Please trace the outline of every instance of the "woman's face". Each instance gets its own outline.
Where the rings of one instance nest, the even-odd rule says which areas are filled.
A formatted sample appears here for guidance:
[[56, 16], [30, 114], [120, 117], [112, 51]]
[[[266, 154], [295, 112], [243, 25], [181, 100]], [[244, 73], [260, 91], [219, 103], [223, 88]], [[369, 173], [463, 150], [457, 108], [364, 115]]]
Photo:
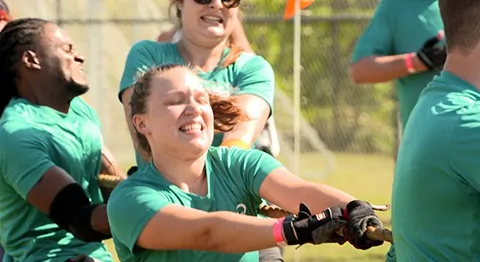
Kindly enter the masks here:
[[161, 151], [165, 154], [180, 156], [183, 158], [193, 159], [202, 155], [211, 145], [213, 138], [213, 113], [209, 101], [209, 97], [199, 78], [190, 70], [186, 68], [179, 67], [160, 73], [151, 81], [150, 94], [146, 102], [147, 108], [147, 113], [143, 115], [137, 116], [134, 122], [138, 130], [146, 136], [150, 144], [153, 153]]
[[209, 45], [227, 39], [232, 32], [237, 20], [236, 18], [238, 14], [238, 7], [229, 8], [225, 7], [232, 3], [236, 0], [230, 0], [230, 2], [222, 2], [222, 0], [211, 0], [211, 2], [207, 4], [200, 4], [193, 0], [184, 0], [177, 5], [182, 11], [182, 31], [185, 37], [200, 45]]

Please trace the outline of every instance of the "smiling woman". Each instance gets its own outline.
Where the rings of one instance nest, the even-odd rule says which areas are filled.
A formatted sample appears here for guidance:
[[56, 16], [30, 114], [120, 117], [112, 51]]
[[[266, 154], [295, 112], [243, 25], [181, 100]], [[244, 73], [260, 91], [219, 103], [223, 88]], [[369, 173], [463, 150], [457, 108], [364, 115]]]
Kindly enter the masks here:
[[[177, 65], [166, 65], [149, 70], [135, 85], [135, 94], [131, 99], [130, 103], [132, 116], [137, 138], [142, 149], [152, 154], [149, 143], [161, 143], [157, 146], [162, 146], [166, 142], [171, 141], [179, 136], [186, 139], [190, 142], [196, 141], [200, 148], [206, 146], [213, 139], [207, 131], [207, 125], [212, 124], [216, 132], [226, 132], [231, 130], [236, 125], [242, 121], [247, 120], [242, 111], [236, 106], [234, 97], [222, 97], [219, 95], [207, 92], [203, 85], [205, 81], [201, 81], [192, 71], [187, 71], [188, 67]], [[176, 119], [174, 113], [181, 114], [183, 109], [182, 105], [188, 102], [190, 98], [197, 100], [199, 106], [191, 109], [192, 111], [204, 109], [209, 112], [215, 109], [214, 120], [208, 118], [209, 114], [205, 114], [207, 121], [203, 121], [199, 117], [192, 119], [189, 117], [182, 120], [175, 124], [172, 121]], [[179, 74], [178, 70], [189, 72], [182, 78], [174, 78], [175, 74]], [[157, 106], [153, 107], [147, 107], [148, 99], [154, 100]], [[166, 132], [166, 127], [172, 127], [173, 126], [177, 127], [171, 130], [173, 133]], [[152, 88], [152, 86], [161, 86], [165, 89], [156, 88]], [[149, 122], [151, 127], [145, 126], [145, 121]], [[174, 146], [182, 147], [182, 145], [176, 143]], [[185, 86], [183, 90], [176, 86]], [[161, 74], [164, 77], [156, 77]], [[202, 138], [206, 138], [203, 140], [197, 140]], [[166, 111], [171, 114], [165, 114]]]
[[125, 115], [136, 151], [137, 159], [137, 164], [140, 169], [148, 164], [151, 159], [150, 155], [139, 147], [131, 121], [129, 103], [132, 92], [132, 87], [135, 83], [139, 74], [152, 67], [170, 64], [176, 64], [191, 65], [197, 68], [197, 74], [200, 78], [217, 83], [214, 87], [222, 86], [228, 89], [237, 88], [235, 95], [239, 106], [249, 117], [249, 121], [244, 121], [228, 132], [217, 132], [211, 145], [234, 145], [246, 148], [252, 148], [254, 143], [258, 138], [272, 112], [275, 85], [273, 69], [267, 61], [258, 55], [245, 52], [232, 41], [232, 34], [235, 28], [240, 28], [238, 16], [240, 1], [236, 0], [223, 1], [219, 0], [206, 1], [200, 0], [172, 0], [172, 7], [177, 8], [177, 15], [181, 19], [182, 31], [182, 38], [176, 43], [161, 43], [146, 40], [136, 43], [131, 49], [128, 55], [120, 85], [119, 96], [124, 106]]
[[[239, 15], [241, 4], [241, 0], [171, 0], [171, 7], [176, 13], [181, 29], [181, 33], [172, 34], [173, 31], [166, 35], [166, 42], [160, 43], [153, 41], [140, 41], [133, 46], [128, 55], [120, 86], [119, 97], [123, 103], [126, 120], [131, 134], [136, 153], [137, 164], [139, 169], [148, 166], [151, 156], [139, 146], [131, 120], [129, 103], [132, 92], [132, 88], [139, 74], [152, 67], [168, 64], [189, 64], [197, 68], [197, 74], [200, 78], [217, 84], [208, 87], [229, 89], [236, 88], [235, 96], [239, 107], [249, 119], [240, 123], [227, 132], [219, 132], [215, 133], [211, 146], [221, 146], [247, 148], [253, 148], [258, 141], [262, 132], [267, 124], [268, 118], [272, 116], [275, 85], [275, 79], [272, 67], [263, 57], [253, 54], [240, 22]], [[269, 251], [263, 252], [261, 257], [265, 257], [267, 261], [282, 262], [280, 248], [274, 248]], [[176, 36], [175, 43], [170, 43], [172, 36]]]
[[[259, 262], [258, 250], [284, 245], [335, 243], [342, 244], [348, 240], [358, 249], [366, 249], [384, 242], [369, 240], [365, 235], [366, 225], [383, 227], [369, 203], [357, 200], [348, 194], [330, 187], [311, 183], [303, 180], [291, 173], [272, 157], [258, 150], [222, 147], [211, 147], [214, 131], [228, 131], [245, 121], [244, 113], [233, 96], [219, 96], [211, 94], [204, 88], [200, 79], [190, 68], [180, 65], [164, 65], [149, 70], [134, 84], [130, 101], [132, 122], [140, 146], [152, 156], [151, 162], [117, 186], [113, 191], [108, 204], [108, 216], [117, 253], [121, 261], [197, 261], [201, 262], [220, 261]], [[277, 220], [256, 217], [263, 198], [297, 215]], [[344, 237], [338, 234], [346, 226]], [[302, 201], [311, 206], [313, 212]]]

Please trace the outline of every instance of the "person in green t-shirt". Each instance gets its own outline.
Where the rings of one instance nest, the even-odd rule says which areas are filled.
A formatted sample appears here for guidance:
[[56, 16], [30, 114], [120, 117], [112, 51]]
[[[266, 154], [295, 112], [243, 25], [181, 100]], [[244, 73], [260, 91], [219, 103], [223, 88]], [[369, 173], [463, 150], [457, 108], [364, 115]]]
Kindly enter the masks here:
[[271, 66], [263, 57], [243, 51], [231, 38], [232, 32], [239, 22], [238, 18], [239, 0], [206, 2], [198, 1], [180, 1], [174, 0], [172, 5], [178, 8], [182, 24], [182, 37], [177, 43], [160, 43], [156, 41], [144, 40], [135, 43], [128, 53], [119, 88], [119, 98], [123, 104], [127, 122], [135, 148], [137, 165], [140, 169], [148, 164], [150, 156], [144, 152], [138, 146], [129, 117], [129, 102], [133, 86], [139, 74], [153, 67], [168, 64], [190, 64], [196, 66], [200, 77], [209, 82], [215, 82], [215, 85], [207, 85], [207, 88], [214, 88], [219, 92], [229, 92], [234, 88], [240, 107], [250, 116], [251, 120], [240, 124], [233, 130], [229, 132], [220, 132], [216, 134], [212, 145], [217, 146], [221, 145], [245, 148], [252, 148], [266, 124], [273, 111], [275, 84], [274, 72]]
[[352, 78], [357, 83], [374, 83], [394, 81], [398, 97], [400, 122], [403, 129], [416, 102], [422, 90], [442, 68], [446, 55], [443, 40], [443, 25], [439, 13], [437, 0], [406, 0], [402, 1], [392, 0], [381, 0], [376, 8], [374, 15], [365, 30], [359, 38], [355, 46], [350, 69]]
[[392, 227], [398, 261], [477, 261], [480, 257], [480, 215], [479, 210], [480, 188], [480, 78], [478, 71], [480, 67], [480, 15], [480, 2], [476, 0], [439, 0], [439, 6], [444, 25], [448, 53], [444, 69], [424, 90], [408, 121], [400, 147], [393, 185], [392, 202]]
[[[275, 86], [275, 79], [273, 70], [269, 62], [262, 57], [251, 52], [249, 47], [246, 52], [242, 49], [249, 46], [238, 19], [240, 0], [222, 1], [190, 1], [172, 0], [172, 7], [176, 8], [177, 16], [181, 25], [181, 34], [177, 34], [179, 41], [174, 43], [160, 43], [156, 41], [143, 40], [134, 44], [128, 54], [120, 84], [119, 97], [123, 104], [127, 122], [134, 145], [137, 165], [140, 169], [148, 165], [150, 156], [139, 147], [129, 117], [129, 102], [133, 86], [139, 74], [152, 67], [167, 64], [190, 64], [197, 67], [199, 76], [207, 82], [215, 82], [215, 85], [206, 85], [207, 88], [229, 93], [234, 89], [240, 107], [249, 115], [251, 120], [239, 124], [233, 131], [216, 133], [211, 146], [235, 146], [243, 148], [253, 148], [269, 119], [273, 114], [273, 109]], [[277, 257], [276, 261], [282, 261], [280, 251], [277, 247]]]
[[[384, 242], [369, 240], [364, 233], [367, 225], [381, 228], [382, 224], [369, 204], [331, 187], [308, 182], [292, 174], [273, 157], [259, 150], [210, 146], [214, 137], [214, 131], [228, 131], [249, 118], [238, 105], [235, 96], [222, 96], [205, 88], [196, 73], [183, 65], [164, 65], [149, 70], [141, 76], [133, 87], [130, 101], [132, 122], [139, 146], [152, 156], [152, 162], [119, 184], [113, 191], [108, 204], [108, 216], [117, 253], [121, 261], [236, 261], [251, 262], [259, 260], [257, 250], [274, 247], [278, 244], [296, 245], [300, 244], [343, 243], [347, 240], [358, 249], [368, 249]], [[262, 198], [298, 215], [280, 219], [261, 218], [256, 217]], [[345, 228], [344, 238], [336, 232]]]
[[111, 238], [104, 200], [97, 181], [99, 173], [124, 176], [118, 167], [112, 166], [113, 160], [103, 144], [98, 118], [94, 110], [79, 97], [89, 90], [83, 70], [84, 59], [75, 51], [73, 42], [64, 31], [52, 22], [35, 18], [24, 18], [10, 21], [0, 33], [0, 236], [0, 240], [6, 254], [6, 260], [27, 262], [48, 261], [55, 262], [76, 261], [77, 256], [87, 256], [98, 261], [106, 262], [114, 260], [101, 240]]
[[[254, 148], [264, 151], [278, 158], [280, 148], [274, 119], [273, 115], [268, 119], [266, 125], [260, 134], [255, 139]], [[235, 21], [235, 25], [230, 35], [231, 41], [245, 52], [253, 54], [254, 53], [246, 36], [239, 16], [241, 15], [240, 11], [236, 18], [239, 21]], [[182, 38], [181, 19], [181, 11], [177, 9], [177, 17], [179, 21], [179, 25], [172, 28], [171, 30], [163, 32], [158, 36], [157, 41], [160, 42], [168, 42], [177, 43]], [[283, 262], [283, 248], [279, 247], [275, 247], [259, 251], [260, 257], [259, 262]]]
[[[445, 46], [443, 42], [443, 25], [439, 12], [437, 0], [381, 0], [376, 8], [374, 15], [355, 45], [350, 68], [351, 76], [355, 83], [376, 83], [394, 81], [398, 101], [399, 115], [399, 133], [395, 147], [397, 147], [408, 119], [423, 89], [443, 67], [446, 55]], [[387, 256], [387, 261], [395, 261], [394, 247], [392, 247]], [[395, 149], [395, 159], [398, 151]]]

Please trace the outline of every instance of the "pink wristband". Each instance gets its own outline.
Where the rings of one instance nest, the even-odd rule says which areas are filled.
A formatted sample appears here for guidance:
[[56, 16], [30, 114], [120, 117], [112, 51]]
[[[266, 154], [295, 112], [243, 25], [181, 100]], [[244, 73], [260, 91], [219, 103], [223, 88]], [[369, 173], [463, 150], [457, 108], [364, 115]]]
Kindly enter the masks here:
[[414, 53], [407, 53], [405, 57], [405, 65], [408, 72], [408, 73], [412, 74], [416, 72], [416, 71], [413, 65], [413, 59]]
[[283, 222], [285, 218], [280, 218], [282, 219], [278, 219], [273, 226], [273, 232], [274, 238], [277, 244], [282, 246], [286, 244], [283, 233]]

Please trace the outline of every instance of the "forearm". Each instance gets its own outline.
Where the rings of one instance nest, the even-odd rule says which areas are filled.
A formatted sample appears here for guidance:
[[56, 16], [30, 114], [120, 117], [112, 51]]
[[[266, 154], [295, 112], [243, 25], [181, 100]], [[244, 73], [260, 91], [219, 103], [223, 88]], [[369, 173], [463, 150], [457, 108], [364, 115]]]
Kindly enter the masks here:
[[[320, 213], [327, 208], [336, 206], [345, 208], [350, 201], [357, 199], [349, 194], [338, 189], [325, 185], [310, 183], [304, 187], [297, 190], [303, 200], [312, 211], [314, 213]], [[292, 212], [298, 212], [298, 210], [289, 210]]]
[[118, 165], [116, 161], [111, 153], [108, 149], [104, 147], [102, 150], [102, 157], [100, 173], [102, 174], [106, 174], [123, 178], [127, 178], [125, 174]]
[[[350, 70], [352, 78], [355, 83], [378, 83], [391, 81], [411, 74], [407, 69], [406, 62], [405, 63], [407, 54], [398, 54], [400, 55], [384, 56], [372, 56], [364, 58], [351, 65]], [[412, 58], [412, 65], [416, 72], [422, 72], [427, 70], [427, 67], [425, 67], [415, 54]]]
[[258, 137], [263, 129], [263, 127], [259, 121], [252, 120], [250, 121], [246, 121], [239, 124], [231, 131], [224, 134], [223, 140], [224, 142], [234, 140], [241, 140], [245, 142], [250, 146], [252, 146], [255, 141]]
[[108, 220], [107, 211], [106, 205], [100, 205], [93, 210], [91, 217], [91, 224], [93, 229], [98, 232], [106, 235], [110, 235], [110, 228]]
[[253, 217], [229, 212], [215, 212], [209, 214], [208, 223], [208, 227], [207, 242], [213, 251], [228, 253], [247, 252], [277, 246], [273, 234], [273, 226], [276, 220]]
[[249, 94], [244, 94], [236, 96], [237, 101], [236, 102], [246, 116], [247, 120], [239, 123], [232, 131], [224, 133], [223, 142], [231, 140], [241, 140], [246, 143], [251, 147], [258, 138], [265, 126], [266, 126], [270, 111], [270, 107], [268, 105], [263, 99], [253, 95]]

